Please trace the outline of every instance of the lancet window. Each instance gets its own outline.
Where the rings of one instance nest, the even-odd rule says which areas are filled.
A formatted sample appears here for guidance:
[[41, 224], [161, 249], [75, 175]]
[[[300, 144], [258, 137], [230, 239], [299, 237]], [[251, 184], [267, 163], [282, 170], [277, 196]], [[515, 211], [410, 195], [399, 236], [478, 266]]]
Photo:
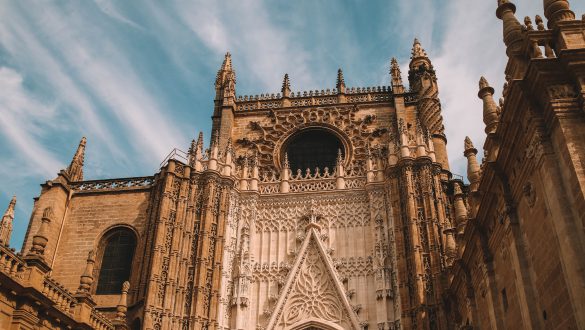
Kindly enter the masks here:
[[102, 255], [97, 287], [96, 294], [119, 294], [121, 290], [123, 282], [129, 280], [131, 271], [132, 261], [136, 245], [136, 238], [134, 232], [127, 228], [115, 228], [106, 234], [102, 242]]

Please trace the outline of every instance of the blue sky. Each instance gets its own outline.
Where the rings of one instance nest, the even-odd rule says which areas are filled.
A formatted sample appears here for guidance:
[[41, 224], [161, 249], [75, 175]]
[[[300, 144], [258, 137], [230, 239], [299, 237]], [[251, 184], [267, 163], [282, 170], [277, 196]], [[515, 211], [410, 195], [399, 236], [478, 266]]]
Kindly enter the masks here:
[[[55, 177], [58, 171], [67, 166], [82, 135], [88, 138], [85, 169], [86, 179], [153, 175], [166, 155], [175, 147], [186, 150], [190, 141], [201, 129], [208, 141], [213, 103], [215, 75], [227, 50], [231, 52], [237, 75], [237, 94], [241, 95], [279, 92], [284, 73], [289, 73], [293, 91], [334, 88], [337, 68], [343, 68], [347, 85], [352, 87], [389, 85], [389, 58], [397, 56], [405, 77], [413, 39], [418, 36], [437, 70], [451, 165], [454, 173], [464, 174], [463, 139], [468, 134], [479, 148], [483, 143], [482, 103], [477, 97], [479, 76], [484, 75], [500, 94], [506, 58], [502, 41], [501, 22], [495, 16], [496, 0], [337, 1], [333, 0], [291, 1], [242, 0], [238, 1], [37, 1], [5, 0], [0, 3], [0, 212], [4, 211], [12, 195], [18, 198], [11, 246], [20, 248], [30, 215], [34, 197], [40, 193], [39, 184]], [[518, 19], [543, 13], [541, 0], [516, 0]], [[585, 11], [585, 2], [571, 5], [578, 17]]]

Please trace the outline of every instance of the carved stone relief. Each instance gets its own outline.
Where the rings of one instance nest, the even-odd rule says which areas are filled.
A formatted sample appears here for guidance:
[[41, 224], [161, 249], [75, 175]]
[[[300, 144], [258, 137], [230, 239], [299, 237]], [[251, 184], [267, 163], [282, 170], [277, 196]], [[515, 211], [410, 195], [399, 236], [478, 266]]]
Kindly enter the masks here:
[[310, 127], [322, 127], [331, 131], [340, 137], [346, 149], [347, 163], [351, 159], [362, 161], [365, 159], [367, 145], [382, 139], [390, 129], [389, 122], [386, 127], [373, 127], [376, 120], [375, 115], [365, 115], [359, 119], [357, 115], [358, 110], [357, 106], [337, 106], [339, 107], [309, 108], [301, 110], [295, 109], [286, 112], [270, 110], [269, 121], [265, 123], [254, 121], [250, 122], [249, 127], [251, 131], [250, 136], [239, 139], [235, 142], [249, 155], [257, 154], [260, 172], [269, 172], [276, 171], [280, 166], [280, 156], [279, 150], [288, 137], [303, 128]]

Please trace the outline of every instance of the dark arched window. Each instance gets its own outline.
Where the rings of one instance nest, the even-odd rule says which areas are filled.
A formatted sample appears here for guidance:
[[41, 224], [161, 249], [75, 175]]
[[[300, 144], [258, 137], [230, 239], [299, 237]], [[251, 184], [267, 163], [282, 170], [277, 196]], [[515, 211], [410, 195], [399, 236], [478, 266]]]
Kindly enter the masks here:
[[296, 173], [299, 168], [303, 172], [308, 168], [312, 173], [317, 166], [322, 170], [327, 166], [331, 173], [335, 167], [339, 149], [344, 155], [344, 148], [342, 143], [337, 136], [323, 129], [306, 129], [292, 136], [286, 144], [286, 151], [287, 152], [291, 170]]
[[124, 228], [118, 228], [111, 231], [104, 237], [103, 246], [103, 254], [99, 274], [96, 294], [120, 294], [123, 282], [129, 280], [131, 269], [132, 261], [136, 245], [136, 238], [134, 234], [130, 229]]

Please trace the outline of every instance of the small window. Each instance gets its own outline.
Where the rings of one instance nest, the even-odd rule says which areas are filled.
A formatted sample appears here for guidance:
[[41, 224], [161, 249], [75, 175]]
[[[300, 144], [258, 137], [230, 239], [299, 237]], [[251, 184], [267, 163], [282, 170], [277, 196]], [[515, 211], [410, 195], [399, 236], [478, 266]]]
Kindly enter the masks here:
[[96, 294], [120, 294], [123, 282], [128, 281], [130, 276], [132, 261], [136, 245], [136, 239], [134, 234], [131, 230], [124, 228], [115, 229], [105, 237], [105, 241], [102, 260], [97, 285]]
[[301, 131], [290, 138], [286, 145], [286, 151], [289, 161], [291, 170], [295, 173], [300, 169], [304, 173], [308, 168], [312, 173], [317, 166], [322, 172], [326, 166], [331, 173], [335, 167], [339, 149], [344, 156], [344, 148], [342, 143], [337, 136], [323, 129], [316, 129], [314, 128]]

